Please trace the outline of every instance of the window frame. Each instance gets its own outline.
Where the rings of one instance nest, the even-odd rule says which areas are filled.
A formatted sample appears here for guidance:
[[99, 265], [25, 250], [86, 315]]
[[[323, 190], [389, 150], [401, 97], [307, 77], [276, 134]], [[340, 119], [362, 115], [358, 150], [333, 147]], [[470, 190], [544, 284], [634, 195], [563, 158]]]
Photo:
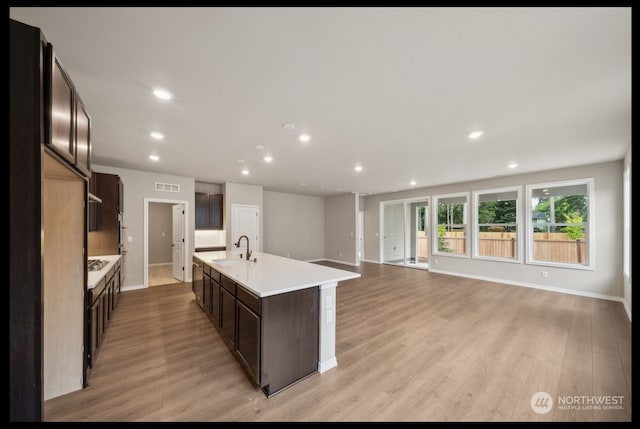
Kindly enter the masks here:
[[[595, 247], [594, 243], [595, 237], [595, 200], [594, 177], [589, 178], [564, 180], [526, 185], [525, 205], [526, 221], [526, 239], [527, 243], [526, 250], [526, 258], [525, 263], [531, 265], [565, 268], [591, 271], [595, 270]], [[532, 213], [532, 193], [534, 189], [573, 186], [577, 185], [586, 185], [588, 202], [587, 206], [588, 212], [588, 219], [585, 223], [585, 228], [589, 238], [585, 242], [586, 264], [544, 261], [534, 259], [534, 249]]]
[[[469, 213], [469, 208], [471, 204], [469, 192], [458, 192], [454, 193], [434, 195], [431, 197], [432, 207], [431, 231], [432, 239], [432, 250], [431, 254], [435, 256], [444, 256], [462, 258], [470, 258], [471, 253], [470, 248], [470, 239], [472, 234]], [[465, 253], [443, 252], [439, 250], [438, 241], [438, 209], [440, 199], [452, 198], [457, 197], [465, 197], [465, 205], [463, 214], [463, 218], [466, 219], [465, 230]]]
[[[473, 206], [472, 219], [473, 241], [473, 251], [472, 256], [474, 259], [495, 261], [511, 263], [521, 264], [523, 260], [524, 246], [523, 247], [524, 238], [522, 232], [522, 185], [518, 185], [509, 187], [485, 189], [473, 191]], [[516, 233], [517, 241], [516, 245], [517, 253], [517, 257], [513, 258], [479, 255], [479, 242], [480, 238], [479, 225], [479, 200], [481, 195], [500, 193], [506, 192], [516, 192]]]

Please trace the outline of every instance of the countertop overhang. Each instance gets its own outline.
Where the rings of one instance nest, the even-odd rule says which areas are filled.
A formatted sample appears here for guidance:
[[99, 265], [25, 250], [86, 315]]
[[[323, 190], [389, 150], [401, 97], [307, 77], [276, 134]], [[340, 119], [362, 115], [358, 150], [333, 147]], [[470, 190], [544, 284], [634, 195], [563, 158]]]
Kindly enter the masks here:
[[[312, 287], [333, 284], [343, 281], [361, 277], [359, 273], [334, 268], [260, 252], [254, 252], [250, 261], [240, 258], [241, 250], [237, 249], [232, 251], [198, 252], [193, 253], [194, 257], [210, 266], [249, 290], [259, 297], [266, 297]], [[252, 262], [255, 257], [258, 262]]]

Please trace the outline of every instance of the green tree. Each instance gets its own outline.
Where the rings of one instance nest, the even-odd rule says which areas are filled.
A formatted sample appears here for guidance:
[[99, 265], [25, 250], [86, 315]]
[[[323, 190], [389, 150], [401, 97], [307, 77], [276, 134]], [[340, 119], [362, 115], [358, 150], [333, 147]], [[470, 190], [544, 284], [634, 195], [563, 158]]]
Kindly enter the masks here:
[[567, 235], [570, 240], [578, 240], [583, 238], [584, 236], [583, 217], [577, 210], [568, 215], [564, 213], [565, 223], [569, 224], [571, 225], [566, 226], [564, 231]]
[[444, 225], [438, 225], [438, 250], [444, 252], [452, 252], [453, 250], [448, 247], [447, 241], [445, 237], [445, 235], [447, 231], [447, 227]]

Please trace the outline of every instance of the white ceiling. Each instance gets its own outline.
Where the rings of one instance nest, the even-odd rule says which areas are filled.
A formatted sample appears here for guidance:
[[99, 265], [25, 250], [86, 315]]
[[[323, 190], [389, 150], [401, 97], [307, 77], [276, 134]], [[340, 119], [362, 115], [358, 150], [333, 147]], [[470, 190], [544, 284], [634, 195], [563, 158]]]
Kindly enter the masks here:
[[[377, 193], [409, 188], [413, 178], [419, 187], [622, 159], [631, 141], [631, 8], [49, 8], [10, 8], [10, 18], [41, 28], [66, 67], [93, 119], [93, 163], [118, 167], [195, 177], [197, 181], [220, 183], [227, 181], [263, 185], [265, 189], [314, 195], [328, 195], [343, 192]], [[172, 102], [159, 102], [150, 91], [155, 86], [166, 87], [176, 95]], [[313, 140], [305, 145], [296, 140], [299, 132], [310, 132]], [[156, 142], [148, 136], [153, 129], [166, 134], [164, 142]], [[471, 141], [466, 136], [476, 128], [486, 132], [479, 140]], [[270, 165], [261, 160], [266, 151], [275, 158]], [[287, 121], [297, 126], [292, 132], [281, 127]], [[248, 177], [240, 174], [244, 164], [252, 171]], [[159, 163], [148, 160], [151, 153], [161, 156]], [[360, 174], [352, 170], [357, 163], [364, 167]], [[514, 169], [506, 168], [513, 161], [520, 165]]]

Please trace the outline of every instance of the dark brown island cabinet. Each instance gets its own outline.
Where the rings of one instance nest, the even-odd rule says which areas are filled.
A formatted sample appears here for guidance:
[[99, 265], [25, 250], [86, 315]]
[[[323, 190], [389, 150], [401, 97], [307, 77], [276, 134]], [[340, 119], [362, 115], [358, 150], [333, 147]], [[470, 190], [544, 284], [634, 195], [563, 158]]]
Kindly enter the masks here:
[[319, 287], [314, 287], [260, 298], [241, 285], [235, 282], [209, 265], [193, 257], [193, 281], [192, 286], [198, 305], [205, 312], [249, 377], [269, 397], [277, 393], [318, 370], [319, 343]]

